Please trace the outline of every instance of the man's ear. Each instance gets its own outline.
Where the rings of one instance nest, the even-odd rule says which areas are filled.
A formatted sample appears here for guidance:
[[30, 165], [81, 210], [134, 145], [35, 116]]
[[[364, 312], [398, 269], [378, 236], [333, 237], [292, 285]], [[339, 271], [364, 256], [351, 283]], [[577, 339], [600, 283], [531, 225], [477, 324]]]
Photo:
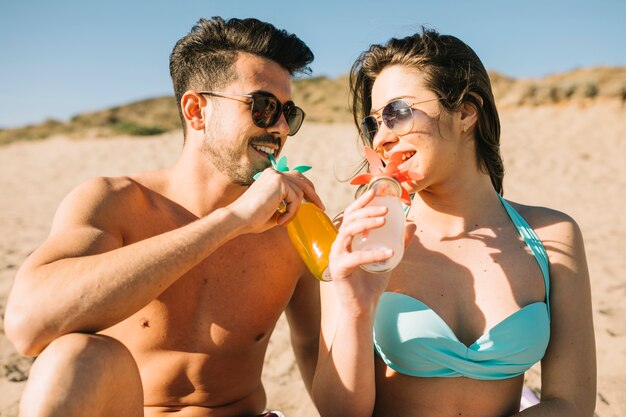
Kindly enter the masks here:
[[205, 130], [205, 121], [203, 113], [203, 108], [206, 102], [205, 98], [201, 95], [188, 89], [181, 98], [181, 108], [184, 119], [188, 126], [195, 130]]

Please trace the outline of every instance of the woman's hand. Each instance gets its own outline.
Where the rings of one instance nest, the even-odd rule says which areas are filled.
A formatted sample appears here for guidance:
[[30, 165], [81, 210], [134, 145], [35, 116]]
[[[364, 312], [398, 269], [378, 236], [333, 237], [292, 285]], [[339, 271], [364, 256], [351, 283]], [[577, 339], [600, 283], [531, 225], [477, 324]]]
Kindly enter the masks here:
[[331, 249], [329, 266], [337, 296], [342, 306], [357, 315], [368, 312], [377, 302], [379, 297], [387, 286], [390, 275], [390, 272], [377, 274], [369, 273], [359, 267], [364, 264], [383, 261], [389, 259], [393, 254], [391, 249], [368, 250], [358, 250], [352, 251], [352, 242], [356, 235], [384, 226], [387, 208], [383, 206], [367, 206], [374, 199], [374, 191], [370, 190], [361, 196], [345, 209], [341, 225]]

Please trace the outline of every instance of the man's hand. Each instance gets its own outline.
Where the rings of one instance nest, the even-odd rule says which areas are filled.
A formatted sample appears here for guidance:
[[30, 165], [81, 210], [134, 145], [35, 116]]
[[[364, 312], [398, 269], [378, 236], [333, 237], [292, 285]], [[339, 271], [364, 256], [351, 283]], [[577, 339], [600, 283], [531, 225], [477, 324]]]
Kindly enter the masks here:
[[[259, 233], [267, 230], [277, 225], [283, 225], [291, 221], [298, 211], [303, 198], [315, 204], [323, 210], [326, 209], [315, 191], [313, 183], [297, 171], [280, 172], [268, 167], [263, 173], [249, 188], [245, 193], [229, 206], [230, 210], [247, 224], [246, 232], [253, 233]], [[279, 209], [282, 205], [284, 212]]]

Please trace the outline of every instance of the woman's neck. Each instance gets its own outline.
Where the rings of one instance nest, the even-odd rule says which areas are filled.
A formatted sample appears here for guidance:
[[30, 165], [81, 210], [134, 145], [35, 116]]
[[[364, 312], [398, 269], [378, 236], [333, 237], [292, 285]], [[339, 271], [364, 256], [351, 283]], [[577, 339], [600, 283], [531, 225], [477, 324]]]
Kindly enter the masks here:
[[444, 187], [430, 187], [415, 194], [407, 219], [427, 228], [435, 230], [443, 236], [456, 236], [486, 225], [491, 224], [501, 211], [501, 204], [488, 175], [481, 175], [474, 181], [459, 183], [454, 186]]

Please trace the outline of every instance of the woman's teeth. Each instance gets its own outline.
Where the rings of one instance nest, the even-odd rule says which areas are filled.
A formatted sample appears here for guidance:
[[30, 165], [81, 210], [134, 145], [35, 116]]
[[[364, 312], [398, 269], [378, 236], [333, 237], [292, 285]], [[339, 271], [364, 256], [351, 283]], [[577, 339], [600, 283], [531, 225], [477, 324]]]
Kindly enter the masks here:
[[265, 153], [273, 155], [275, 151], [274, 149], [266, 146], [260, 145], [254, 145], [253, 143], [252, 147], [257, 150]]
[[402, 154], [402, 160], [405, 161], [411, 158], [415, 153], [416, 152], [405, 152], [403, 153]]

